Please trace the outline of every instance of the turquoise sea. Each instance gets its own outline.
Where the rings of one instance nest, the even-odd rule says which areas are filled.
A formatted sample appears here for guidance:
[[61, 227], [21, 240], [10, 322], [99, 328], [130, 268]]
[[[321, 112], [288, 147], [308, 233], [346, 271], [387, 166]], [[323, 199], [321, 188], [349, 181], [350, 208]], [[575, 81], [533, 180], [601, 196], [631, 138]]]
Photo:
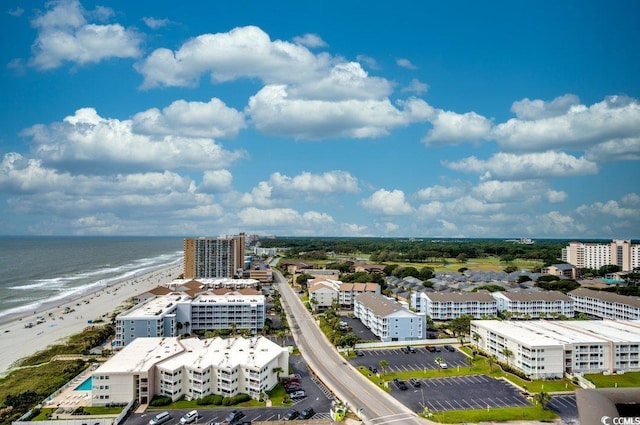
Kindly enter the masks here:
[[44, 304], [58, 301], [62, 303], [128, 278], [181, 262], [183, 238], [173, 237], [48, 237], [0, 236], [0, 320], [6, 316], [34, 311]]

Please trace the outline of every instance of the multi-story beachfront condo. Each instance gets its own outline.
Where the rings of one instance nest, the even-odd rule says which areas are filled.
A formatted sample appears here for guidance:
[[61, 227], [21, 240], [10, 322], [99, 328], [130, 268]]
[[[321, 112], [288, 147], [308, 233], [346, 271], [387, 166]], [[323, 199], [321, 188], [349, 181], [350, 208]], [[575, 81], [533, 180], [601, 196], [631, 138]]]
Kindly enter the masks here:
[[263, 337], [246, 338], [184, 339], [174, 338], [138, 338], [99, 367], [92, 374], [92, 404], [128, 403], [135, 399], [141, 404], [148, 404], [156, 394], [169, 397], [174, 401], [183, 397], [189, 400], [201, 398], [212, 393], [230, 397], [242, 393], [257, 399], [261, 393], [271, 390], [278, 384], [278, 371], [288, 372], [289, 351]]
[[500, 312], [508, 312], [512, 317], [528, 319], [549, 318], [560, 316], [567, 318], [572, 318], [574, 314], [573, 302], [572, 298], [560, 292], [556, 291], [518, 292], [504, 292], [494, 292], [491, 294], [497, 303], [497, 310]]
[[573, 300], [574, 308], [575, 312], [585, 313], [587, 316], [606, 319], [623, 320], [640, 320], [640, 297], [634, 296], [626, 296], [604, 291], [599, 291], [583, 288], [579, 288], [567, 293]]
[[640, 321], [612, 321], [608, 320], [584, 321], [549, 321], [545, 320], [521, 321], [471, 320], [471, 340], [483, 351], [516, 368], [533, 379], [561, 378], [566, 373], [614, 373], [620, 371], [640, 371]]
[[562, 249], [562, 260], [579, 268], [584, 268], [599, 269], [603, 266], [610, 265], [618, 265], [622, 271], [630, 271], [640, 267], [640, 245], [636, 244], [632, 244], [629, 240], [614, 240], [608, 244], [586, 243], [575, 241], [570, 242], [568, 246]]
[[115, 339], [116, 347], [124, 347], [136, 339], [143, 337], [172, 337], [182, 333], [189, 333], [195, 331], [209, 331], [233, 329], [238, 331], [246, 330], [255, 335], [263, 328], [266, 317], [265, 297], [255, 290], [250, 288], [235, 290], [220, 288], [205, 292], [201, 291], [192, 295], [182, 292], [174, 292], [147, 301], [121, 314], [116, 317], [116, 335]]
[[381, 295], [366, 292], [355, 297], [354, 308], [354, 315], [383, 342], [420, 340], [426, 338], [426, 324], [425, 315], [414, 313], [403, 307], [403, 305], [394, 300]]
[[437, 293], [415, 292], [411, 294], [411, 307], [421, 313], [427, 315], [434, 320], [449, 320], [457, 318], [463, 315], [470, 315], [474, 318], [479, 318], [497, 316], [497, 306], [496, 301], [488, 291], [479, 291], [477, 292]]
[[244, 266], [245, 242], [245, 237], [243, 232], [238, 235], [230, 237], [208, 238], [204, 237], [198, 238], [184, 238], [184, 278], [208, 278], [241, 277]]

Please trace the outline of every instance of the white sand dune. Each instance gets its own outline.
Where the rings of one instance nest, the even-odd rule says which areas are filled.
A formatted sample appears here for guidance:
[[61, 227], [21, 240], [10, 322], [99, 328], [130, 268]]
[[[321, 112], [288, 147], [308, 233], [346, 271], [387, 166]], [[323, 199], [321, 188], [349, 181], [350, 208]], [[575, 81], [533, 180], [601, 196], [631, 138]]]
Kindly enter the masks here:
[[[68, 337], [81, 331], [89, 325], [89, 320], [103, 319], [108, 320], [111, 313], [133, 296], [149, 291], [159, 285], [163, 285], [177, 278], [182, 272], [182, 265], [172, 265], [130, 279], [121, 281], [111, 286], [86, 295], [73, 301], [60, 304], [33, 314], [10, 320], [0, 324], [0, 375], [5, 374], [14, 362], [20, 359], [35, 353], [55, 343], [63, 342]], [[46, 321], [36, 325], [38, 316], [44, 317]], [[34, 327], [28, 328], [24, 327], [27, 323], [32, 323]], [[64, 313], [66, 307], [74, 310], [70, 312]]]

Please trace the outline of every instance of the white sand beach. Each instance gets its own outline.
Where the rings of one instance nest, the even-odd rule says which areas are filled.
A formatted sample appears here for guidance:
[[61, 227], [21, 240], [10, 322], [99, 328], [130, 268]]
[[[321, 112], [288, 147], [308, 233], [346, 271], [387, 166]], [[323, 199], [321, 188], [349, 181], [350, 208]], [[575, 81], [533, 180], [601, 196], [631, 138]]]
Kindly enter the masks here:
[[[15, 317], [0, 324], [0, 376], [4, 374], [14, 362], [43, 349], [55, 343], [62, 342], [71, 335], [78, 333], [90, 325], [89, 321], [100, 319], [108, 320], [111, 313], [133, 296], [140, 294], [176, 279], [182, 272], [182, 264], [174, 264], [167, 268], [163, 268], [116, 283], [108, 287], [69, 302], [63, 303], [20, 318]], [[46, 322], [37, 324], [39, 316], [43, 317]], [[30, 323], [34, 325], [29, 328], [24, 326]], [[65, 313], [65, 307], [73, 311]]]

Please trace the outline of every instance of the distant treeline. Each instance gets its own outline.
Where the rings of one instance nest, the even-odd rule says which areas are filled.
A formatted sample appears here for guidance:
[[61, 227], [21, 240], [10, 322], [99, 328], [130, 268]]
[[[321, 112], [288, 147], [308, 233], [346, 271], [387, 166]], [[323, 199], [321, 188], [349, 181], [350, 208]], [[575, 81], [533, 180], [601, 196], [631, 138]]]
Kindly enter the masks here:
[[561, 250], [568, 245], [569, 240], [537, 240], [532, 244], [522, 244], [512, 241], [493, 239], [460, 239], [452, 240], [373, 238], [306, 238], [284, 237], [280, 238], [264, 239], [259, 240], [263, 248], [276, 247], [288, 248], [287, 257], [315, 259], [321, 260], [327, 258], [327, 253], [334, 253], [339, 255], [356, 257], [358, 253], [369, 253], [371, 261], [384, 262], [436, 262], [452, 258], [480, 258], [488, 256], [496, 256], [505, 261], [519, 259], [540, 260], [547, 266], [560, 262]]

